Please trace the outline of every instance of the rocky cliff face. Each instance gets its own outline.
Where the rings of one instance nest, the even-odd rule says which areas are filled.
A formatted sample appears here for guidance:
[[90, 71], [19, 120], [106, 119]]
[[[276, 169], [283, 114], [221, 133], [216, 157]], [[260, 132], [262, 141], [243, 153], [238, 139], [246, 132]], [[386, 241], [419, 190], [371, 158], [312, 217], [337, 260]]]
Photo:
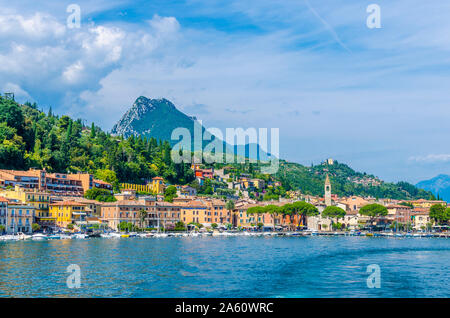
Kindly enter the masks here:
[[175, 128], [182, 127], [189, 129], [193, 135], [194, 118], [186, 115], [178, 110], [173, 103], [166, 99], [149, 99], [141, 95], [133, 104], [132, 106], [114, 126], [111, 132], [116, 135], [122, 135], [126, 138], [132, 135], [139, 136], [153, 137], [157, 139], [166, 140], [170, 141], [172, 132]]

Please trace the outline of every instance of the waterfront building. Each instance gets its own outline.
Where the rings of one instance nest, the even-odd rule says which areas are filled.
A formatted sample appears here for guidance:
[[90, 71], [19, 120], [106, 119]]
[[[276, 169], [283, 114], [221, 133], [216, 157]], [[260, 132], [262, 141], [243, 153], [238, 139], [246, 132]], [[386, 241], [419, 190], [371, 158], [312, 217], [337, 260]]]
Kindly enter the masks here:
[[35, 188], [27, 191], [23, 188], [17, 185], [12, 189], [8, 189], [0, 191], [0, 195], [5, 197], [5, 198], [18, 200], [20, 202], [32, 205], [35, 207], [35, 216], [38, 222], [40, 218], [49, 218], [49, 211], [50, 193], [45, 191], [39, 191]]
[[5, 187], [14, 187], [17, 185], [27, 190], [31, 189], [32, 190], [36, 189], [40, 191], [47, 191], [54, 195], [82, 196], [84, 192], [95, 187], [107, 189], [112, 191], [112, 185], [102, 181], [94, 179], [92, 175], [85, 173], [68, 174], [62, 173], [49, 173], [45, 170], [31, 169], [27, 171], [9, 170], [0, 169], [0, 186]]
[[400, 205], [390, 205], [386, 207], [388, 211], [386, 218], [389, 222], [408, 223], [412, 222], [411, 221], [412, 213], [412, 209], [408, 206]]
[[191, 200], [191, 201], [180, 203], [180, 220], [187, 225], [187, 224], [194, 223], [202, 224], [204, 226], [209, 226], [213, 223], [209, 214], [208, 216], [208, 212], [210, 213], [207, 206], [203, 201], [199, 200]]
[[[152, 215], [153, 209], [150, 205], [146, 205], [145, 201], [129, 200], [119, 200], [115, 202], [111, 202], [103, 203], [101, 207], [100, 219], [105, 223], [107, 223], [108, 227], [112, 229], [117, 230], [121, 222], [131, 223], [135, 226], [140, 226], [140, 211], [146, 211], [152, 218], [157, 219], [157, 215]], [[142, 224], [143, 227], [153, 226], [147, 222], [146, 224]]]
[[[121, 200], [114, 202], [108, 202], [101, 205], [101, 221], [105, 223], [112, 229], [116, 230], [121, 222], [131, 223], [135, 226], [144, 228], [162, 226], [165, 228], [173, 227], [180, 219], [180, 214], [181, 206], [167, 202], [160, 202], [148, 199], [142, 199], [138, 200]], [[144, 211], [146, 212], [145, 217], [139, 212]]]
[[55, 197], [51, 197], [52, 202], [54, 203], [68, 201], [72, 201], [80, 203], [85, 205], [85, 211], [88, 217], [98, 217], [100, 216], [101, 208], [102, 203], [98, 201], [89, 199], [82, 197], [67, 197], [65, 196], [61, 197], [57, 196]]
[[325, 204], [321, 204], [319, 205], [315, 205], [319, 210], [320, 214], [316, 216], [308, 216], [307, 219], [307, 223], [308, 229], [315, 231], [330, 231], [332, 228], [332, 220], [329, 218], [322, 217], [322, 215], [321, 214], [325, 207]]
[[32, 224], [34, 223], [35, 211], [35, 207], [18, 201], [19, 200], [9, 200], [7, 207], [7, 217], [6, 224], [7, 222], [6, 230], [7, 234], [15, 234], [19, 232], [28, 234], [32, 233]]
[[417, 231], [424, 230], [428, 229], [429, 225], [433, 222], [431, 220], [428, 212], [421, 212], [414, 214], [412, 217], [412, 221], [413, 229]]
[[1, 225], [5, 228], [5, 232], [7, 230], [7, 226], [8, 206], [8, 201], [6, 198], [2, 197], [0, 197], [0, 225]]
[[82, 203], [74, 201], [64, 201], [60, 202], [50, 204], [50, 214], [55, 220], [55, 224], [60, 227], [66, 228], [69, 224], [73, 224], [85, 222], [87, 214], [86, 209], [86, 205]]
[[159, 224], [163, 226], [164, 228], [168, 229], [174, 227], [177, 222], [180, 221], [180, 215], [181, 207], [172, 203], [168, 202], [160, 201], [154, 201], [154, 211], [157, 215], [159, 220]]
[[247, 213], [247, 210], [252, 207], [260, 206], [262, 207], [269, 204], [278, 205], [283, 205], [278, 202], [273, 202], [257, 203], [253, 201], [255, 203], [248, 203], [246, 202], [235, 205], [235, 209], [233, 213], [231, 222], [234, 227], [251, 228], [256, 226], [261, 223], [264, 227], [268, 227], [272, 228], [274, 226], [279, 227], [286, 224], [281, 215], [275, 216], [273, 214], [267, 213], [255, 214]]
[[352, 196], [345, 199], [340, 200], [339, 203], [347, 207], [345, 208], [342, 207], [344, 206], [337, 205], [339, 206], [345, 210], [355, 211], [359, 211], [359, 209], [365, 205], [369, 204], [369, 201], [368, 201], [361, 197], [356, 196]]
[[359, 216], [358, 211], [347, 210], [345, 216], [343, 217], [345, 218], [338, 220], [344, 224], [345, 228], [352, 230], [358, 229], [359, 223]]
[[206, 199], [206, 204], [210, 213], [210, 217], [212, 221], [212, 223], [214, 223], [222, 225], [231, 223], [231, 212], [225, 209], [226, 202], [222, 200], [216, 199]]

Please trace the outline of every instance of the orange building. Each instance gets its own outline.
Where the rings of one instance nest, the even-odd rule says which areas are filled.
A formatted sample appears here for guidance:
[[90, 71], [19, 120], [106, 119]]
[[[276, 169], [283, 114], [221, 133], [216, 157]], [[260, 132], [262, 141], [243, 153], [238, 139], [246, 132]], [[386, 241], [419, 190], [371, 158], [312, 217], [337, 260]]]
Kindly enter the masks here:
[[9, 170], [2, 169], [0, 172], [0, 186], [6, 187], [9, 186], [14, 187], [17, 185], [27, 190], [33, 189], [37, 189], [41, 191], [48, 191], [52, 194], [57, 195], [78, 196], [82, 196], [84, 192], [95, 187], [102, 188], [112, 191], [112, 185], [103, 181], [94, 179], [92, 175], [85, 173], [70, 174], [60, 173], [47, 173], [46, 170], [31, 169], [27, 171]]

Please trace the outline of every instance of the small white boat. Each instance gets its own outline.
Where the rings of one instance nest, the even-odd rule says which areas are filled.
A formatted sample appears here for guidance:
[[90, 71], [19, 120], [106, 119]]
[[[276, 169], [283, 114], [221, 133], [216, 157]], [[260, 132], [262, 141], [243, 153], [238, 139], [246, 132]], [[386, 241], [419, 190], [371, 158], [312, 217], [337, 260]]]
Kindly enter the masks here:
[[159, 238], [164, 238], [170, 236], [166, 233], [157, 233], [153, 236]]
[[25, 234], [21, 232], [20, 231], [17, 235], [19, 240], [27, 240], [32, 238], [32, 236], [30, 235]]
[[47, 240], [47, 236], [41, 233], [36, 233], [38, 234], [33, 234], [32, 236], [32, 240]]
[[153, 236], [153, 234], [151, 233], [140, 233], [139, 232], [138, 237], [144, 238], [148, 238]]
[[72, 236], [65, 234], [61, 234], [60, 237], [60, 239], [72, 239]]
[[86, 239], [88, 236], [86, 234], [80, 233], [76, 233], [78, 234], [74, 234], [73, 238], [76, 239]]
[[3, 235], [5, 236], [1, 236], [1, 239], [6, 241], [9, 240], [19, 240], [19, 237], [16, 235]]

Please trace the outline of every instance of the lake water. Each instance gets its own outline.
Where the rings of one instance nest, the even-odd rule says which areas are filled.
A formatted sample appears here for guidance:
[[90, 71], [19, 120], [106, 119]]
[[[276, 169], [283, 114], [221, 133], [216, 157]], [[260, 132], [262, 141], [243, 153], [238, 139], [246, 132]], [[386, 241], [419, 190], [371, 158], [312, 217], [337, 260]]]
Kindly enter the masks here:
[[[189, 238], [149, 238], [69, 240], [0, 242], [0, 297], [227, 297], [450, 297], [450, 239], [438, 238], [299, 237], [193, 237]], [[73, 263], [81, 268], [81, 288], [68, 288], [66, 282], [68, 275], [66, 268]], [[367, 265], [376, 264], [380, 267], [381, 288], [367, 288]]]

